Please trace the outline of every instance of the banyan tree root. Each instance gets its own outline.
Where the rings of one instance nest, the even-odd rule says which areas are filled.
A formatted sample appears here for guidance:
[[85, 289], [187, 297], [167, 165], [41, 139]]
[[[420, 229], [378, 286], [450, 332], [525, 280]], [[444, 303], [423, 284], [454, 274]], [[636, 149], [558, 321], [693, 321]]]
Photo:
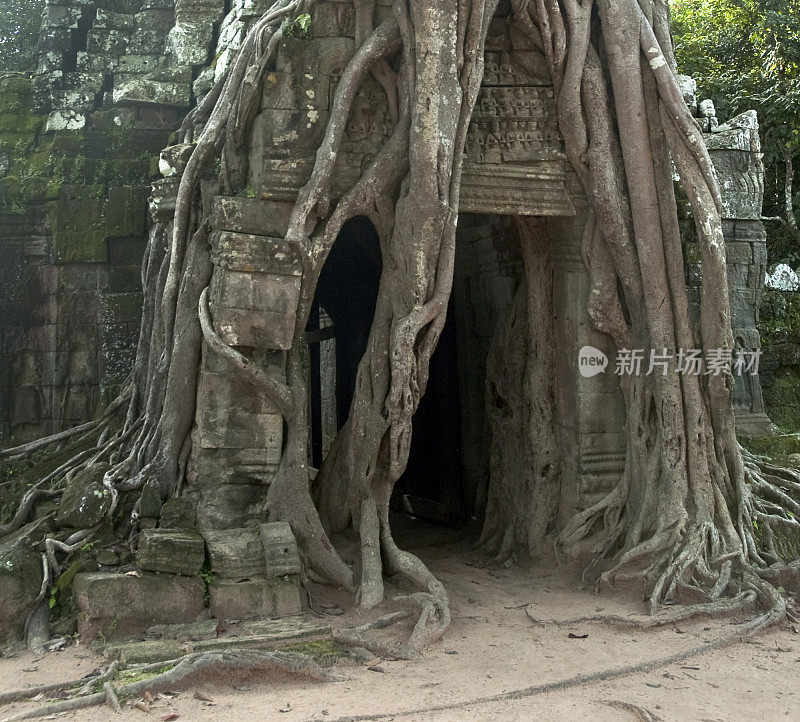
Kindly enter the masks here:
[[371, 630], [384, 629], [397, 622], [408, 618], [409, 612], [396, 612], [378, 618], [358, 627], [348, 628], [335, 631], [333, 635], [334, 641], [343, 646], [351, 648], [363, 648], [384, 659], [405, 659], [412, 660], [419, 658], [419, 650], [407, 644], [390, 643], [377, 640], [367, 635]]
[[[589, 199], [582, 251], [591, 282], [588, 313], [595, 328], [609, 336], [618, 349], [654, 349], [676, 358], [679, 350], [701, 347], [708, 359], [714, 349], [733, 349], [721, 219], [721, 195], [701, 132], [684, 103], [677, 80], [667, 4], [653, 0], [513, 0], [513, 22], [546, 57], [553, 81], [559, 124], [568, 157]], [[558, 548], [603, 571], [601, 584], [631, 584], [645, 592], [653, 615], [667, 602], [705, 603], [709, 613], [738, 613], [755, 597], [760, 605], [783, 616], [786, 608], [773, 586], [758, 573], [769, 564], [779, 564], [781, 555], [775, 529], [796, 530], [797, 482], [794, 473], [771, 470], [742, 452], [736, 440], [732, 402], [733, 381], [729, 374], [683, 375], [671, 369], [669, 373], [623, 378], [620, 385], [628, 417], [625, 471], [607, 496], [567, 521], [558, 532]], [[675, 198], [672, 161], [680, 177], [694, 216], [702, 258], [703, 287], [698, 328], [691, 325]], [[522, 528], [532, 521], [517, 517], [519, 505], [495, 505], [500, 517], [485, 520], [488, 530]], [[549, 519], [538, 519], [535, 527], [546, 528]]]
[[644, 616], [627, 616], [608, 614], [591, 615], [562, 620], [555, 619], [545, 620], [535, 617], [533, 605], [526, 606], [526, 614], [531, 621], [538, 626], [554, 625], [560, 627], [574, 626], [579, 624], [596, 623], [617, 627], [639, 629], [643, 630], [660, 628], [697, 618], [706, 618], [727, 617], [739, 614], [749, 614], [756, 610], [758, 601], [756, 593], [748, 590], [728, 599], [722, 599], [714, 603], [703, 603], [695, 605], [689, 605], [667, 614], [662, 613]]
[[39, 708], [23, 711], [6, 718], [2, 722], [36, 718], [100, 705], [106, 703], [113, 707], [123, 700], [139, 697], [147, 692], [154, 693], [169, 689], [177, 689], [201, 677], [223, 672], [276, 672], [294, 675], [318, 681], [338, 681], [342, 678], [332, 671], [321, 668], [310, 656], [292, 652], [249, 650], [230, 650], [189, 654], [180, 659], [174, 667], [151, 678], [115, 687], [107, 679], [101, 692], [53, 703]]

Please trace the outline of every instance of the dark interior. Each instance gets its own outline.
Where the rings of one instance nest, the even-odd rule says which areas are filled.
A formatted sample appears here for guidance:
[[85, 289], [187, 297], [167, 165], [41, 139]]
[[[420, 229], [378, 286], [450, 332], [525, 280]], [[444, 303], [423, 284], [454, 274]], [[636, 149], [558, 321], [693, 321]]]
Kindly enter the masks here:
[[[322, 461], [320, 339], [332, 336], [336, 339], [336, 403], [338, 428], [346, 421], [353, 396], [358, 365], [365, 351], [374, 314], [382, 266], [379, 239], [370, 221], [364, 216], [351, 219], [343, 227], [322, 270], [308, 327], [311, 362], [311, 391], [312, 463], [318, 468]], [[464, 519], [466, 507], [462, 482], [460, 447], [460, 420], [455, 325], [451, 306], [439, 344], [431, 360], [427, 390], [414, 417], [412, 442], [407, 469], [394, 488], [393, 507], [411, 514], [442, 522], [455, 523]], [[321, 306], [333, 321], [333, 330], [319, 334], [319, 310]]]

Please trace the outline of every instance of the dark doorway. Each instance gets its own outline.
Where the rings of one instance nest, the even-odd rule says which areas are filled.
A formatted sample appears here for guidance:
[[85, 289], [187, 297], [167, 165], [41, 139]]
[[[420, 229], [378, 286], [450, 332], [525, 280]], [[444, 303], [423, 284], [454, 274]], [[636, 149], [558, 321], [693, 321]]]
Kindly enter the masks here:
[[339, 430], [347, 419], [354, 392], [358, 365], [366, 349], [375, 309], [382, 266], [378, 234], [368, 218], [360, 216], [349, 220], [343, 227], [323, 267], [317, 286], [315, 299], [307, 328], [307, 338], [310, 346], [312, 464], [319, 469], [330, 442], [329, 434]]
[[460, 523], [466, 518], [466, 502], [462, 478], [459, 389], [458, 385], [457, 342], [453, 306], [452, 302], [448, 309], [447, 320], [437, 347], [430, 361], [430, 373], [426, 391], [414, 416], [411, 447], [406, 471], [395, 486], [395, 503], [400, 504], [403, 510], [416, 516], [448, 523]]
[[[319, 469], [335, 433], [347, 420], [354, 393], [358, 365], [366, 349], [375, 309], [382, 267], [379, 239], [370, 221], [365, 217], [356, 217], [346, 223], [333, 246], [320, 276], [306, 334], [310, 352], [311, 464]], [[455, 322], [452, 307], [438, 346], [431, 360], [427, 390], [413, 419], [413, 432], [408, 468], [395, 487], [394, 506], [415, 515], [449, 523], [460, 521], [465, 515], [464, 491], [462, 487], [460, 437], [460, 419]]]

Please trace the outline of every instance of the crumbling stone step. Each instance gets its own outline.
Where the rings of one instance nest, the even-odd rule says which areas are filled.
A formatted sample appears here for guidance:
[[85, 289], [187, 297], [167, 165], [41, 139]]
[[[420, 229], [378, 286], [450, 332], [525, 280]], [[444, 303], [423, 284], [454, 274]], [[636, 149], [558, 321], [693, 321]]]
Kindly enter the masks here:
[[117, 659], [125, 664], [148, 663], [176, 659], [188, 653], [183, 644], [176, 639], [163, 640], [131, 641], [106, 645], [102, 648], [104, 656], [110, 659]]
[[109, 659], [117, 659], [127, 664], [158, 662], [175, 659], [189, 653], [234, 648], [242, 648], [272, 650], [290, 646], [294, 647], [301, 644], [332, 643], [332, 631], [330, 625], [299, 619], [288, 620], [260, 621], [247, 624], [245, 628], [252, 636], [227, 636], [196, 641], [180, 641], [176, 639], [141, 640], [132, 640], [101, 645], [100, 650]]
[[165, 639], [174, 639], [184, 641], [197, 641], [216, 637], [219, 623], [215, 618], [202, 621], [182, 624], [174, 624], [156, 625], [148, 629], [146, 633], [149, 637]]

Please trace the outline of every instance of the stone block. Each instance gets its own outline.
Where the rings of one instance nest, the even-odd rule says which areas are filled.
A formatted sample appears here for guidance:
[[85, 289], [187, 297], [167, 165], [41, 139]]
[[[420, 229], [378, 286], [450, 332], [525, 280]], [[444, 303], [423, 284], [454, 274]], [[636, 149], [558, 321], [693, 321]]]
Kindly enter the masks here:
[[[197, 526], [201, 531], [231, 528], [252, 522], [256, 522], [263, 513], [259, 511], [259, 505], [263, 502], [267, 487], [262, 483], [245, 483], [241, 479], [239, 483], [215, 484], [203, 491], [202, 498], [198, 499], [197, 512]], [[221, 454], [216, 450], [198, 450], [197, 454], [203, 461], [204, 470], [220, 472], [219, 477], [229, 473], [231, 467], [227, 464], [220, 464], [218, 468], [212, 465]]]
[[143, 236], [146, 229], [146, 202], [149, 192], [149, 186], [126, 186], [124, 187], [111, 187], [108, 191], [108, 200], [105, 210], [107, 235], [111, 237], [120, 237]]
[[170, 29], [167, 41], [167, 50], [171, 52], [179, 64], [192, 66], [203, 65], [207, 62], [214, 33], [213, 22], [204, 18], [193, 21], [184, 21], [180, 20]]
[[265, 569], [264, 551], [257, 526], [241, 528], [203, 532], [212, 572], [217, 578], [224, 580], [237, 580], [254, 577], [263, 577]]
[[281, 238], [285, 236], [293, 206], [291, 203], [226, 196], [219, 196], [214, 200], [212, 223], [214, 228], [220, 231], [227, 231], [263, 237]]
[[[264, 350], [289, 350], [292, 345], [296, 323], [296, 315], [300, 292], [300, 278], [295, 276], [231, 272], [215, 275], [219, 279], [216, 284], [212, 282], [212, 308], [215, 330], [228, 345], [248, 347]], [[241, 308], [246, 303], [252, 307]], [[242, 298], [249, 299], [243, 304]]]
[[196, 511], [195, 504], [189, 499], [185, 497], [179, 497], [170, 499], [164, 503], [160, 513], [160, 520], [159, 524], [162, 529], [190, 529], [194, 528], [196, 521]]
[[307, 110], [265, 109], [254, 119], [251, 146], [255, 153], [263, 152], [267, 156], [286, 158], [294, 160], [298, 156], [313, 155], [320, 145], [324, 137], [330, 115], [329, 111]]
[[276, 579], [268, 580], [262, 579], [239, 582], [222, 581], [212, 582], [209, 587], [211, 613], [218, 619], [235, 620], [284, 617], [299, 614], [301, 609], [299, 582], [295, 576], [285, 579]]
[[[223, 269], [234, 271], [277, 275], [298, 276], [302, 275], [302, 262], [296, 250], [288, 246], [283, 237], [273, 237], [227, 231], [219, 231], [212, 236], [212, 261]], [[271, 217], [273, 223], [278, 224], [283, 220], [277, 215], [282, 212], [284, 204], [264, 202], [268, 204], [262, 212], [248, 209], [248, 220]], [[244, 221], [246, 217], [244, 211], [240, 216]], [[235, 220], [230, 218], [231, 224]]]
[[174, 107], [179, 108], [188, 108], [190, 104], [191, 89], [189, 84], [180, 83], [169, 81], [161, 81], [143, 78], [134, 78], [116, 80], [113, 92], [113, 102], [120, 105], [131, 104], [139, 104]]
[[159, 161], [159, 171], [163, 177], [167, 178], [182, 175], [195, 147], [195, 144], [176, 144], [163, 149], [160, 154]]
[[312, 110], [325, 111], [329, 109], [330, 80], [329, 76], [307, 74], [297, 75], [280, 72], [267, 73], [264, 83], [261, 109], [302, 110]]
[[180, 642], [174, 639], [137, 641], [107, 645], [103, 649], [104, 656], [109, 659], [116, 659], [125, 665], [144, 663], [150, 663], [175, 659], [184, 655], [185, 651]]
[[[258, 497], [271, 482], [278, 468], [278, 462], [271, 460], [280, 455], [272, 450], [254, 448], [236, 449], [203, 449], [198, 442], [193, 455], [193, 471], [197, 479], [206, 479], [213, 480], [220, 490], [228, 490], [232, 495], [237, 485], [243, 485], [247, 487], [254, 487], [253, 496]], [[221, 528], [243, 526], [246, 522], [236, 520], [240, 517], [236, 513], [233, 518], [224, 522]], [[222, 492], [217, 499], [221, 505], [220, 511], [228, 505], [221, 500], [228, 497], [228, 492]], [[200, 512], [198, 508], [198, 526], [200, 526]], [[205, 498], [204, 503], [210, 503]]]
[[139, 577], [112, 573], [82, 573], [75, 576], [74, 595], [79, 611], [79, 632], [86, 641], [102, 636], [109, 638], [118, 638], [136, 635], [157, 624], [193, 622], [204, 608], [205, 585], [200, 578], [166, 574], [143, 574]]
[[138, 49], [142, 54], [160, 54], [164, 52], [166, 37], [166, 28], [161, 29], [152, 29], [138, 28], [131, 37], [130, 47]]
[[180, 179], [176, 175], [175, 177], [165, 178], [153, 182], [151, 195], [149, 199], [149, 209], [153, 219], [159, 221], [168, 221], [175, 212], [175, 206]]
[[[108, 269], [108, 290], [112, 292], [119, 292], [124, 293], [141, 291], [141, 270], [139, 266], [113, 266]], [[137, 337], [139, 329], [133, 338]]]
[[136, 321], [141, 317], [143, 299], [141, 292], [131, 292], [129, 293], [105, 293], [100, 295], [101, 309], [101, 323], [107, 325], [132, 321]]
[[[277, 649], [287, 646], [292, 646], [308, 642], [331, 640], [332, 631], [330, 625], [314, 621], [307, 621], [301, 617], [285, 617], [280, 619], [276, 618], [244, 621], [243, 627], [250, 635], [237, 638], [237, 644], [243, 647], [259, 649]], [[194, 652], [209, 651], [223, 648], [230, 644], [230, 638], [221, 637], [217, 639], [200, 641], [189, 645]]]
[[344, 37], [333, 37], [329, 38], [318, 38], [310, 40], [294, 38], [284, 38], [279, 44], [276, 62], [276, 67], [281, 71], [299, 75], [308, 74], [312, 75], [317, 74], [333, 76], [340, 75], [355, 52], [353, 39]]
[[199, 574], [201, 568], [205, 559], [205, 549], [203, 538], [195, 532], [184, 529], [164, 529], [160, 528], [143, 530], [140, 535], [137, 553], [137, 565], [143, 570], [190, 575]]
[[322, 2], [315, 5], [312, 11], [311, 35], [317, 38], [331, 37], [354, 37], [355, 29], [355, 9], [353, 4], [349, 2]]
[[272, 522], [259, 525], [260, 537], [264, 552], [266, 576], [271, 579], [277, 578], [289, 575], [299, 574], [301, 570], [301, 563], [296, 540], [289, 524], [285, 522]]
[[215, 618], [191, 623], [162, 625], [156, 625], [150, 628], [146, 632], [148, 636], [166, 639], [171, 639], [183, 641], [197, 641], [215, 638], [217, 636], [218, 622]]
[[53, 245], [56, 263], [81, 262], [104, 262], [107, 256], [105, 240], [106, 236], [103, 212], [104, 201], [96, 198], [76, 198], [48, 202], [46, 208], [46, 214], [53, 236]]
[[249, 413], [237, 408], [230, 408], [214, 414], [208, 409], [201, 408], [198, 413], [198, 424], [199, 430], [198, 439], [199, 447], [207, 449], [250, 449], [261, 448], [265, 450], [264, 458], [266, 463], [279, 463], [283, 431], [282, 416], [274, 413]]
[[102, 485], [103, 476], [110, 468], [109, 464], [101, 463], [89, 467], [76, 474], [66, 487], [60, 501], [56, 520], [57, 526], [82, 529], [93, 527], [102, 521], [111, 504], [111, 495]]

